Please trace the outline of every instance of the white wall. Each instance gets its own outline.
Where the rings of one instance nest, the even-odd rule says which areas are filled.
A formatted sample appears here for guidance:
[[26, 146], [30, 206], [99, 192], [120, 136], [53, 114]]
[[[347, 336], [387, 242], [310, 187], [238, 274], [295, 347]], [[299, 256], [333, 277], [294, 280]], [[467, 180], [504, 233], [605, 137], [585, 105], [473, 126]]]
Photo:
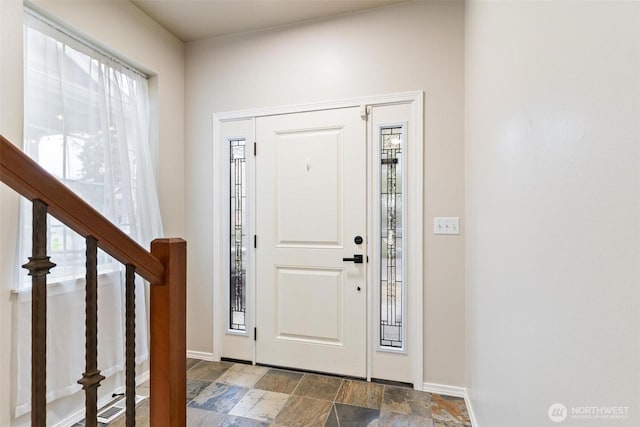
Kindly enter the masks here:
[[433, 216], [464, 216], [464, 155], [463, 151], [464, 103], [464, 3], [450, 2], [412, 2], [326, 20], [230, 37], [193, 42], [186, 45], [186, 222], [189, 245], [188, 348], [193, 351], [212, 352], [212, 244], [208, 237], [212, 235], [212, 211], [221, 208], [213, 205], [212, 172], [212, 113], [418, 90], [425, 90], [425, 278], [424, 371], [425, 381], [460, 386], [465, 383], [464, 278], [464, 232], [459, 236], [434, 236], [430, 233]]
[[[153, 76], [150, 81], [154, 103], [157, 107], [155, 121], [158, 127], [159, 196], [165, 234], [169, 236], [184, 236], [184, 46], [181, 42], [127, 1], [56, 1], [38, 0], [35, 5], [49, 15], [82, 33], [88, 38], [121, 58], [134, 64]], [[16, 261], [14, 257], [17, 219], [17, 198], [2, 184], [0, 203], [0, 264], [0, 385], [0, 426], [10, 425], [13, 412], [11, 388], [13, 368], [11, 358], [12, 323], [11, 276]], [[23, 99], [22, 66], [22, 0], [0, 0], [1, 74], [0, 83], [0, 132], [19, 145], [22, 139]], [[51, 422], [68, 415], [72, 406], [83, 403], [81, 398], [75, 398], [62, 405], [52, 406]], [[24, 418], [13, 423], [20, 424], [29, 422]], [[99, 390], [106, 394], [107, 385]]]
[[474, 2], [467, 4], [466, 23], [466, 149], [468, 386], [479, 427], [558, 425], [551, 422], [546, 412], [552, 403], [563, 403], [567, 408], [588, 406], [629, 406], [629, 419], [579, 420], [569, 417], [562, 426], [640, 426], [640, 3], [628, 2]]
[[[23, 102], [22, 29], [22, 2], [18, 0], [0, 1], [0, 63], [0, 134], [13, 141], [21, 141], [23, 130], [22, 122]], [[13, 339], [12, 330], [13, 307], [9, 284], [15, 261], [14, 257], [17, 225], [18, 198], [12, 191], [0, 183], [0, 385], [0, 426], [10, 425], [9, 405], [11, 401], [10, 384], [12, 369], [12, 354], [9, 350]]]

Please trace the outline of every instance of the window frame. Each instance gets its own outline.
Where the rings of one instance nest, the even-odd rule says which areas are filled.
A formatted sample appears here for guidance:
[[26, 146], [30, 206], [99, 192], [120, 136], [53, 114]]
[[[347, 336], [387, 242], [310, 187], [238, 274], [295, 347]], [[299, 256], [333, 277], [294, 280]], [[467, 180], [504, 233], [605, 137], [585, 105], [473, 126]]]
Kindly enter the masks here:
[[401, 210], [402, 238], [401, 250], [402, 254], [400, 266], [402, 276], [402, 299], [401, 304], [402, 316], [401, 337], [402, 347], [382, 346], [382, 335], [381, 331], [382, 321], [381, 305], [382, 289], [381, 267], [373, 269], [372, 285], [374, 289], [375, 313], [375, 351], [408, 354], [408, 337], [407, 274], [407, 236], [406, 230], [408, 222], [407, 199], [408, 180], [407, 165], [408, 137], [407, 132], [409, 123], [404, 122], [390, 122], [378, 123], [375, 130], [374, 155], [373, 163], [377, 166], [373, 175], [375, 184], [373, 188], [374, 198], [372, 205], [378, 207], [373, 213], [374, 233], [372, 237], [376, 241], [373, 245], [373, 259], [382, 266], [382, 249], [381, 245], [382, 235], [382, 220], [381, 209], [382, 199], [381, 195], [382, 187], [382, 173], [381, 169], [382, 159], [381, 153], [382, 147], [382, 129], [401, 128], [401, 142], [402, 146], [400, 155], [402, 192], [401, 197]]
[[[27, 77], [29, 72], [41, 74], [43, 79], [55, 79], [61, 86], [67, 85], [79, 104], [90, 104], [91, 92], [69, 79], [61, 78], [59, 74], [46, 74], [46, 70], [30, 68], [25, 55], [25, 85], [24, 108], [25, 109], [23, 151], [73, 191], [74, 184], [88, 184], [72, 168], [70, 139], [81, 141], [85, 144], [92, 138], [97, 138], [96, 134], [86, 133], [81, 135], [68, 131], [65, 125], [64, 111], [46, 111], [54, 118], [50, 123], [31, 122], [26, 112], [29, 100], [27, 84], [32, 81]], [[115, 67], [122, 67], [138, 75], [146, 81], [147, 87], [150, 82], [149, 76], [59, 24], [28, 7], [24, 7], [24, 15], [33, 19], [36, 24], [28, 27], [26, 20], [24, 24], [25, 52], [29, 41], [28, 31], [33, 30], [45, 37], [47, 43], [51, 42], [63, 51], [63, 61], [86, 61], [102, 68], [102, 72], [110, 74], [119, 73], [121, 78], [130, 78]], [[49, 274], [48, 286], [62, 285], [73, 282], [84, 280], [86, 274], [84, 270], [86, 245], [84, 239], [57, 219], [47, 215], [47, 253], [55, 264], [57, 259], [62, 261]], [[43, 135], [40, 140], [47, 138], [60, 140], [61, 165], [53, 171], [42, 164], [39, 148], [37, 153], [30, 151], [32, 145], [43, 143], [31, 137], [30, 127], [39, 129]], [[21, 199], [19, 217], [20, 225], [18, 234], [21, 260], [30, 256], [31, 226], [31, 203]], [[99, 249], [98, 254], [98, 273], [99, 277], [115, 273], [121, 270], [120, 263]], [[32, 282], [26, 271], [21, 270], [13, 293], [31, 292]], [[123, 232], [130, 234], [131, 218], [116, 224]], [[69, 263], [69, 254], [75, 254], [82, 261]], [[74, 192], [102, 213], [103, 209], [95, 206], [81, 194]], [[38, 89], [38, 81], [33, 80], [35, 91], [46, 90], [47, 85], [43, 88]], [[59, 241], [63, 249], [56, 249], [56, 235], [61, 236]], [[137, 95], [128, 92], [125, 96], [131, 99]], [[137, 180], [133, 171], [131, 178], [133, 184]], [[133, 102], [128, 102], [129, 108], [135, 108]], [[132, 86], [137, 84], [136, 80], [131, 80]], [[150, 106], [152, 100], [146, 92]], [[151, 132], [149, 121], [147, 132]], [[104, 182], [95, 185], [105, 186]], [[157, 165], [153, 164], [152, 168], [157, 169]], [[110, 126], [110, 131], [114, 131], [114, 127]], [[156, 164], [158, 159], [151, 159]], [[109, 99], [115, 100], [112, 94]], [[117, 85], [123, 93], [121, 85]]]

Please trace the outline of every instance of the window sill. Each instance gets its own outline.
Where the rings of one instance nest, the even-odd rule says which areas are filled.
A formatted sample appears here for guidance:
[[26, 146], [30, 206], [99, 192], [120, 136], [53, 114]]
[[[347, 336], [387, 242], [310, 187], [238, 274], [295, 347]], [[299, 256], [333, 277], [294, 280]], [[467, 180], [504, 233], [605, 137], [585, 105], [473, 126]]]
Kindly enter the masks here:
[[[69, 276], [62, 276], [57, 278], [53, 281], [47, 283], [47, 296], [53, 296], [73, 292], [77, 290], [84, 290], [85, 280], [85, 275], [71, 275]], [[115, 283], [113, 276], [114, 273], [120, 273], [120, 269], [118, 265], [106, 265], [102, 267], [99, 267], [98, 276], [98, 286], [101, 286]], [[32, 288], [30, 286], [17, 289], [11, 289], [11, 294], [30, 300]]]

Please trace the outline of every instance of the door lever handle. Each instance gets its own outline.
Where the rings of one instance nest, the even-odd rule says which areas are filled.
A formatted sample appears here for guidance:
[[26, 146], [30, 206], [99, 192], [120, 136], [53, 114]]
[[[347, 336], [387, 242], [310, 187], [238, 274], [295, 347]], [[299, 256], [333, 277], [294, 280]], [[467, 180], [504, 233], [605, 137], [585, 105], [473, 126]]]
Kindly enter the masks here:
[[346, 261], [351, 261], [355, 264], [362, 264], [363, 262], [363, 255], [359, 254], [354, 254], [353, 258], [344, 258], [341, 260]]

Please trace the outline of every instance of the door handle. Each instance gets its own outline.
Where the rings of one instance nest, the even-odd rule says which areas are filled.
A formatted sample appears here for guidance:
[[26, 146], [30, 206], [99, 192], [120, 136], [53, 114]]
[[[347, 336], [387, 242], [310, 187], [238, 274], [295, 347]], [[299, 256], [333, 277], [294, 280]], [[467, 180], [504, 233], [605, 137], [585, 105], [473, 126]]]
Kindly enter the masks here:
[[355, 264], [362, 264], [363, 262], [363, 255], [359, 254], [354, 254], [353, 258], [344, 258], [341, 260], [346, 261], [351, 261]]

